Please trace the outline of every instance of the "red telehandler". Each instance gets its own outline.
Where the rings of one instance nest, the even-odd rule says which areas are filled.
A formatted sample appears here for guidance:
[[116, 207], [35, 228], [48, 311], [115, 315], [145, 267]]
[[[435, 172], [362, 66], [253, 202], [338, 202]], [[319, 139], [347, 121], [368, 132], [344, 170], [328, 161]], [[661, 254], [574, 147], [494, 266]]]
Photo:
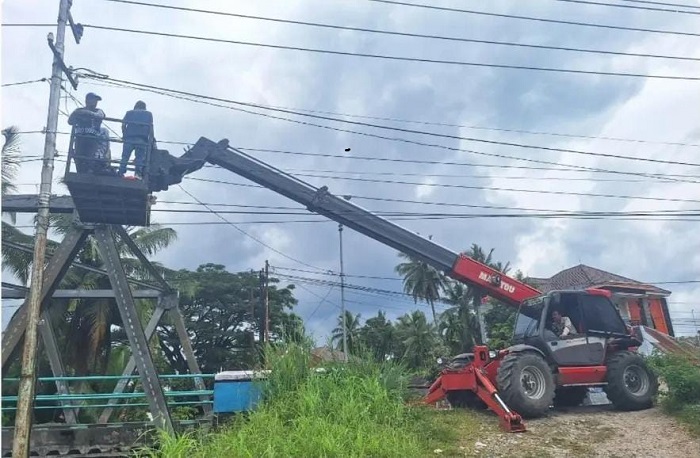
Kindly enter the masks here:
[[[316, 188], [239, 150], [230, 147], [227, 140], [217, 142], [202, 138], [180, 158], [173, 158], [164, 152], [151, 156], [148, 191], [158, 191], [180, 181], [183, 176], [200, 168], [207, 162], [233, 172], [305, 206], [312, 212], [323, 215], [412, 257], [423, 261], [453, 278], [475, 288], [504, 304], [518, 309], [512, 346], [495, 353], [482, 344], [474, 347], [473, 352], [455, 357], [432, 385], [426, 398], [428, 404], [446, 398], [454, 406], [487, 407], [499, 416], [503, 428], [508, 431], [525, 431], [521, 416], [533, 418], [546, 414], [552, 405], [577, 405], [583, 401], [589, 387], [603, 387], [614, 407], [625, 410], [638, 410], [651, 407], [658, 385], [657, 380], [635, 348], [641, 344], [622, 320], [607, 290], [552, 291], [544, 295], [534, 288], [461, 254], [449, 250], [330, 193], [326, 187]], [[552, 317], [554, 311], [568, 318], [575, 329], [563, 339], [554, 332]]]

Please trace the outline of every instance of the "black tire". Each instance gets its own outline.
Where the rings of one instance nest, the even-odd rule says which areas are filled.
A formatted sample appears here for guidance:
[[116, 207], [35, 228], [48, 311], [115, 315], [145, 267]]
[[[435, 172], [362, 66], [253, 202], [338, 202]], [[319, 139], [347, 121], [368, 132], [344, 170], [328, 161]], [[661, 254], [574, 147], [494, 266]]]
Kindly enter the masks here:
[[469, 390], [456, 390], [454, 391], [449, 391], [446, 395], [447, 400], [453, 408], [468, 408], [478, 410], [485, 410], [488, 406], [473, 392]]
[[543, 357], [533, 352], [508, 354], [503, 360], [499, 368], [497, 376], [497, 384], [500, 396], [508, 406], [524, 417], [533, 418], [544, 416], [548, 411], [553, 401], [555, 389], [554, 380], [549, 366]]
[[572, 387], [560, 387], [555, 390], [555, 395], [553, 403], [555, 407], [575, 407], [582, 404], [588, 392], [588, 387], [574, 386]]
[[472, 362], [473, 358], [473, 354], [465, 354], [454, 357], [447, 366], [450, 369], [454, 370], [458, 370], [468, 365]]
[[607, 386], [603, 387], [608, 398], [617, 409], [629, 411], [648, 409], [653, 406], [653, 401], [658, 389], [658, 381], [656, 376], [647, 366], [644, 360], [639, 354], [628, 351], [619, 351], [609, 357], [607, 361]]

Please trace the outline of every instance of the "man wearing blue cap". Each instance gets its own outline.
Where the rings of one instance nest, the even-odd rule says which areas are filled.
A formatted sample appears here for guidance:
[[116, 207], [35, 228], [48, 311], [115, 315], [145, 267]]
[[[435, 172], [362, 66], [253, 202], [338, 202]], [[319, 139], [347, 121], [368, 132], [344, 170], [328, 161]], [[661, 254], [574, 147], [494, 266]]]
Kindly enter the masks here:
[[90, 173], [95, 167], [96, 155], [98, 147], [98, 140], [100, 133], [101, 124], [106, 114], [100, 109], [97, 108], [97, 102], [101, 100], [101, 97], [91, 92], [86, 95], [85, 102], [85, 106], [74, 110], [69, 117], [68, 124], [73, 126], [73, 131], [75, 135], [73, 148], [77, 173]]

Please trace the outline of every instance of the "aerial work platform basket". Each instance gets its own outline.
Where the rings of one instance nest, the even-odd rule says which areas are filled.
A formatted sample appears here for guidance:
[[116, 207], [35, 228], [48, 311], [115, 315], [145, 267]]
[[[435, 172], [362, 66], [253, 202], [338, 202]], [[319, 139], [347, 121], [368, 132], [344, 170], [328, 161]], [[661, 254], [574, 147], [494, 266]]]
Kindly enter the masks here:
[[[110, 144], [123, 144], [123, 139], [91, 134], [78, 133], [72, 129], [65, 174], [63, 180], [72, 197], [74, 205], [82, 222], [136, 226], [148, 226], [150, 222], [150, 214], [152, 199], [148, 181], [149, 175], [148, 171], [153, 141], [152, 133], [147, 142], [138, 145], [145, 149], [144, 168], [141, 174], [141, 179], [137, 179], [133, 176], [120, 177], [114, 167], [119, 165], [119, 160], [113, 160], [110, 155], [99, 157], [98, 149]], [[135, 172], [133, 157], [126, 170]], [[103, 120], [121, 123], [121, 119], [106, 118]], [[121, 151], [117, 152], [117, 159], [121, 158]]]

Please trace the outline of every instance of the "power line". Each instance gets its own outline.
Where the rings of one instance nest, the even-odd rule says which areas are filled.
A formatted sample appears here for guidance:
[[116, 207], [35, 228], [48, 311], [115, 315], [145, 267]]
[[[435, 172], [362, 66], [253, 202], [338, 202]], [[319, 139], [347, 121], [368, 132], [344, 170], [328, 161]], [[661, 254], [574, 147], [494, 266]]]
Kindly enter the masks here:
[[[622, 8], [627, 9], [642, 10], [660, 12], [687, 14], [697, 15], [700, 14], [699, 12], [675, 9], [661, 8], [657, 7], [633, 5], [627, 5], [610, 3], [588, 0], [557, 0], [557, 1], [569, 3], [582, 4], [598, 6]], [[680, 7], [679, 4], [676, 8]]]
[[140, 30], [121, 27], [105, 26], [90, 24], [82, 24], [91, 29], [119, 32], [203, 41], [275, 49], [334, 55], [358, 57], [386, 60], [472, 67], [535, 71], [559, 73], [624, 77], [661, 79], [683, 81], [700, 81], [700, 77], [676, 75], [664, 75], [623, 72], [614, 72], [546, 67], [476, 62], [439, 59], [418, 58], [414, 57], [364, 53], [305, 47], [264, 43], [225, 39], [154, 31], [150, 30]]
[[215, 215], [224, 222], [232, 227], [244, 235], [285, 258], [310, 268], [318, 270], [322, 270], [322, 269], [292, 257], [282, 252], [267, 244], [261, 240], [238, 227], [237, 225], [229, 221], [217, 212], [206, 205], [180, 185], [177, 186], [190, 197], [201, 205], [209, 210], [209, 212]]
[[[251, 114], [298, 124], [312, 126], [335, 131], [351, 133], [368, 137], [454, 151], [466, 152], [472, 154], [526, 162], [568, 167], [583, 170], [658, 178], [658, 175], [645, 173], [616, 171], [570, 164], [564, 164], [538, 159], [525, 158], [496, 153], [490, 153], [418, 141], [400, 137], [389, 137], [381, 135], [308, 122], [229, 106], [224, 106], [204, 101], [183, 98], [196, 103], [202, 103]], [[151, 92], [165, 91], [186, 96], [259, 108], [275, 111], [281, 111], [280, 109], [272, 108], [250, 103], [240, 102], [209, 96], [194, 94], [177, 90], [160, 88], [156, 86], [130, 82], [107, 77], [110, 81], [114, 81], [124, 84], [131, 84], [137, 88]], [[437, 136], [442, 136], [442, 134], [428, 133], [421, 131], [410, 131], [410, 130], [337, 119], [338, 122], [357, 124], [364, 124], [371, 127]], [[324, 119], [324, 117], [302, 113], [290, 112], [302, 116], [310, 116]], [[567, 152], [567, 150], [550, 148], [559, 152]], [[163, 94], [171, 97], [180, 98], [179, 96], [168, 94]], [[455, 137], [455, 139], [469, 139], [466, 137]], [[89, 74], [84, 77], [90, 78]], [[532, 146], [532, 148], [541, 148]]]
[[[336, 173], [366, 176], [394, 176], [411, 177], [434, 178], [458, 178], [481, 179], [516, 180], [542, 180], [544, 177], [528, 176], [488, 175], [450, 174], [428, 173], [412, 173], [390, 172], [356, 171], [349, 170], [345, 171], [341, 170], [298, 169], [297, 169], [286, 169], [291, 173]], [[549, 181], [581, 181], [590, 182], [639, 183], [653, 181], [660, 183], [673, 184], [676, 182], [670, 181], [664, 181], [660, 182], [649, 179], [630, 179], [608, 178], [570, 177], [548, 176], [545, 179]], [[700, 178], [700, 175], [695, 175], [694, 178]]]
[[378, 3], [434, 10], [469, 14], [493, 17], [550, 23], [578, 26], [620, 30], [628, 31], [652, 33], [674, 35], [700, 37], [699, 33], [643, 28], [630, 27], [586, 22], [561, 20], [529, 16], [515, 15], [472, 10], [413, 3], [393, 0], [369, 0], [367, 1]]
[[[402, 163], [460, 166], [491, 168], [555, 171], [571, 173], [601, 173], [640, 176], [650, 178], [662, 182], [677, 182], [698, 183], [698, 181], [684, 180], [691, 178], [700, 180], [700, 175], [678, 174], [652, 174], [595, 169], [584, 167], [580, 169], [570, 167], [579, 167], [574, 165], [568, 165], [545, 161], [532, 160], [532, 162], [559, 165], [560, 167], [519, 166], [506, 164], [490, 164], [448, 161], [439, 161], [406, 159], [384, 158], [373, 156], [350, 156], [334, 154], [317, 153], [239, 146], [238, 149], [249, 151], [315, 157], [334, 158], [348, 160], [357, 160]], [[159, 140], [158, 143], [192, 146], [191, 142]], [[21, 134], [44, 134], [44, 130], [34, 130], [32, 131], [20, 131]], [[510, 159], [529, 161], [530, 159], [505, 156]], [[579, 181], [605, 181], [585, 178]], [[469, 150], [457, 150], [478, 154], [483, 154]], [[56, 132], [59, 134], [70, 135], [70, 132]], [[426, 146], [443, 147], [442, 145], [434, 145], [426, 144]], [[247, 185], [241, 184], [241, 186], [260, 187], [257, 185]], [[225, 108], [235, 109], [236, 108], [216, 105]], [[684, 146], [700, 146], [698, 145], [687, 144]], [[380, 137], [380, 138], [392, 140], [392, 138]], [[25, 158], [34, 158], [34, 156], [25, 156]], [[204, 103], [199, 101], [189, 100], [193, 102]], [[433, 176], [448, 176], [446, 175], [429, 175]], [[615, 178], [616, 182], [623, 181]], [[454, 148], [444, 147], [450, 150]], [[545, 177], [549, 180], [553, 177]], [[510, 177], [499, 177], [514, 179]], [[467, 175], [463, 177], [471, 177]]]
[[452, 184], [428, 183], [402, 181], [382, 180], [363, 178], [343, 177], [323, 175], [305, 174], [296, 174], [298, 176], [338, 180], [391, 184], [418, 186], [434, 187], [497, 191], [527, 193], [577, 196], [626, 199], [633, 199], [657, 201], [680, 202], [700, 203], [700, 200], [692, 199], [667, 198], [644, 196], [636, 196], [609, 194], [588, 193], [565, 191], [537, 190], [498, 187], [476, 186]]
[[[700, 203], [700, 200], [667, 198], [643, 196], [631, 196], [610, 194], [580, 193], [561, 191], [526, 190], [506, 188], [460, 185], [434, 184], [434, 187], [456, 188], [486, 190], [550, 194], [558, 194], [578, 196], [645, 200]], [[474, 207], [469, 204], [451, 204], [431, 202], [395, 199], [359, 196], [353, 195], [354, 198], [370, 200], [393, 202], [413, 203], [425, 205], [436, 205], [459, 206]], [[429, 184], [414, 182], [403, 182], [384, 180], [377, 180], [343, 177], [327, 177], [318, 175], [317, 177], [343, 180], [373, 182], [389, 184], [397, 184], [421, 186], [429, 186]], [[213, 183], [257, 188], [264, 189], [264, 187], [257, 185], [251, 185], [211, 179], [190, 178], [188, 179]], [[309, 175], [299, 175], [302, 176], [311, 176]]]
[[638, 0], [618, 0], [632, 3], [647, 4], [667, 6], [679, 7], [695, 9], [700, 9], [700, 6], [684, 4], [673, 3], [663, 2], [652, 1]]
[[[103, 0], [109, 2], [151, 7], [178, 11], [199, 13], [238, 18], [305, 26], [330, 29], [343, 30], [403, 37], [420, 38], [456, 42], [462, 42], [538, 49], [610, 55], [681, 60], [700, 61], [700, 58], [681, 56], [674, 56], [623, 52], [615, 51], [553, 46], [520, 43], [468, 38], [404, 32], [338, 25], [304, 21], [258, 16], [212, 10], [165, 5], [137, 1], [123, 0]], [[631, 5], [627, 8], [636, 8]]]
[[[432, 136], [454, 140], [459, 140], [476, 142], [496, 145], [548, 151], [569, 153], [574, 154], [619, 159], [687, 166], [700, 167], [700, 163], [692, 163], [676, 161], [669, 161], [644, 157], [639, 157], [575, 150], [569, 149], [500, 141], [471, 137], [465, 137], [454, 135], [443, 134], [434, 132], [402, 128], [349, 120], [300, 112], [250, 103], [227, 100], [225, 101], [235, 104], [300, 116], [361, 126], [413, 134]], [[188, 94], [192, 96], [205, 97], [200, 95]], [[492, 155], [488, 153], [479, 153], [486, 155]], [[111, 78], [109, 79], [113, 81], [120, 81]], [[168, 90], [174, 92], [180, 91]]]
[[[415, 120], [387, 117], [371, 116], [320, 110], [315, 110], [304, 108], [292, 108], [283, 106], [271, 105], [267, 105], [271, 108], [278, 108], [288, 110], [348, 117], [362, 119], [366, 119], [405, 123], [467, 129], [491, 131], [533, 135], [540, 135], [569, 138], [575, 138], [610, 141], [676, 146], [700, 147], [700, 144], [686, 143], [682, 142], [660, 141], [603, 136], [579, 135], [574, 134], [504, 128], [470, 125], [455, 124], [451, 123]], [[105, 84], [105, 86], [113, 87], [126, 88], [124, 86], [113, 84]], [[180, 142], [170, 142], [170, 143], [190, 145], [192, 143]], [[90, 81], [89, 84], [102, 85], [95, 81]], [[169, 143], [164, 141], [159, 141], [162, 143]]]
[[[554, 213], [557, 214], [582, 214], [599, 215], [603, 214], [610, 215], [628, 215], [651, 214], [660, 214], [665, 215], [672, 214], [700, 212], [700, 209], [668, 210], [612, 211], [613, 212], [560, 210], [551, 208], [547, 209], [523, 207], [516, 207], [489, 205], [465, 204], [463, 205], [469, 208], [490, 209]], [[274, 210], [293, 210], [302, 211], [308, 214], [308, 210], [304, 207], [253, 205], [247, 205], [224, 203], [217, 203], [207, 202], [206, 205], [217, 207], [253, 208], [257, 209]], [[202, 205], [197, 202], [170, 201], [164, 200], [157, 203], [180, 205]], [[396, 212], [385, 212], [381, 210], [369, 210], [375, 212], [384, 212], [384, 214], [414, 214], [416, 213]], [[349, 212], [341, 212], [346, 214]]]
[[[316, 153], [269, 149], [238, 147], [240, 149], [248, 151], [317, 157], [335, 158], [339, 159], [373, 161], [399, 163], [462, 166], [492, 168], [556, 171], [576, 173], [602, 173], [630, 175], [638, 175], [635, 173], [630, 173], [618, 171], [611, 171], [599, 169], [594, 170], [580, 169], [574, 169], [562, 167], [546, 167], [488, 164], [446, 161], [438, 161], [407, 159], [385, 158], [370, 156], [347, 156], [335, 154]], [[660, 179], [667, 178], [671, 181], [678, 182], [677, 178], [700, 178], [700, 175], [666, 174], [639, 174], [641, 175], [656, 179]], [[687, 181], [690, 183], [697, 183], [694, 181]], [[566, 167], [572, 167], [567, 164]], [[562, 165], [556, 163], [551, 164]]]
[[[328, 297], [335, 287], [335, 286], [331, 285], [328, 291], [325, 296], [322, 297], [318, 304], [311, 313], [304, 321], [309, 321], [315, 314], [319, 309], [324, 302], [326, 302]], [[339, 308], [338, 306], [330, 302], [327, 302], [333, 305], [337, 307], [335, 308]]]

